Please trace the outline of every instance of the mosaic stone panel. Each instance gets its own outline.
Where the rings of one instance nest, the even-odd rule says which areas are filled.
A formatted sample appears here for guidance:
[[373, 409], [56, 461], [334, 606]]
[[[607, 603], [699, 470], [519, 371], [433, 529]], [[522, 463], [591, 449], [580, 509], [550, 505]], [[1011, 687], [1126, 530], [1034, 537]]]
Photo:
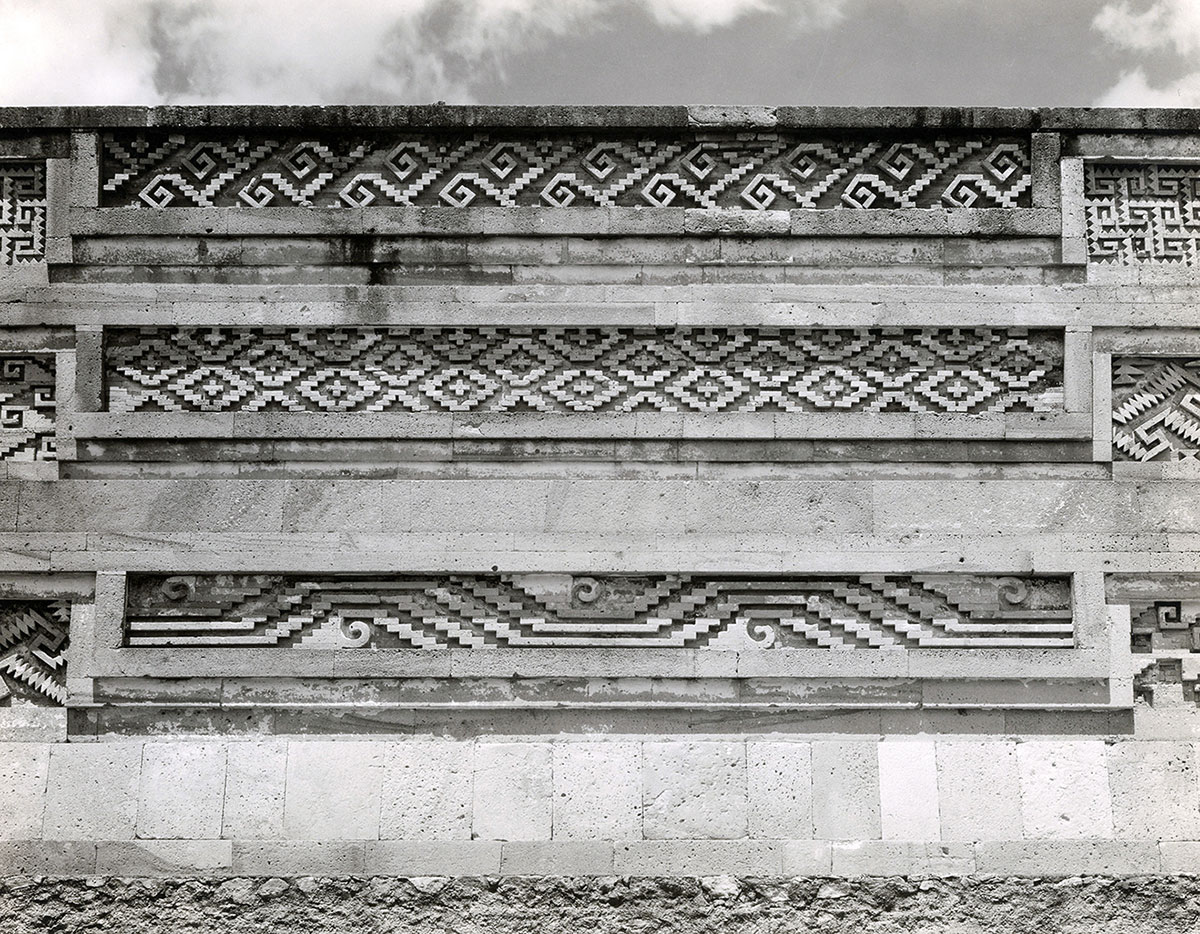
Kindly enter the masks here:
[[66, 703], [66, 653], [69, 638], [70, 608], [67, 603], [0, 601], [0, 700], [13, 696], [61, 705]]
[[107, 398], [110, 411], [465, 412], [850, 412], [988, 413], [1053, 410], [1062, 406], [1062, 334], [1057, 331], [982, 328], [834, 329], [698, 328], [479, 328], [309, 329], [293, 328], [113, 329], [106, 333]]
[[45, 258], [46, 219], [47, 213], [45, 163], [0, 161], [0, 266], [24, 265], [43, 262]]
[[53, 356], [45, 355], [0, 355], [0, 461], [56, 460], [55, 431], [55, 377]]
[[[1163, 592], [1163, 599], [1135, 601], [1131, 603], [1131, 637], [1135, 663], [1135, 694], [1158, 705], [1182, 701], [1200, 704], [1200, 599], [1172, 599], [1170, 592]], [[1166, 692], [1157, 685], [1168, 685]]]
[[747, 577], [690, 575], [588, 576], [546, 573], [501, 575], [308, 576], [231, 574], [209, 575], [134, 575], [129, 578], [126, 643], [131, 646], [270, 646], [302, 649], [494, 647], [615, 648], [696, 647], [728, 649], [810, 648], [848, 651], [922, 648], [1071, 647], [1074, 640], [1069, 581], [1065, 578], [955, 575], [796, 577]]
[[1113, 400], [1113, 455], [1116, 460], [1142, 461], [1200, 459], [1200, 358], [1122, 357], [1113, 360], [1112, 396]]
[[1085, 212], [1089, 261], [1117, 265], [1149, 263], [1193, 265], [1200, 261], [1200, 164], [1153, 163], [1139, 164], [1085, 163]]
[[101, 204], [152, 207], [272, 206], [363, 207], [385, 205], [595, 207], [629, 206], [743, 209], [1011, 208], [1030, 204], [1029, 137], [816, 137], [778, 132], [714, 132], [679, 134], [557, 134], [545, 137], [508, 132], [319, 136], [251, 135], [223, 136], [200, 131], [189, 133], [110, 133], [103, 136]]

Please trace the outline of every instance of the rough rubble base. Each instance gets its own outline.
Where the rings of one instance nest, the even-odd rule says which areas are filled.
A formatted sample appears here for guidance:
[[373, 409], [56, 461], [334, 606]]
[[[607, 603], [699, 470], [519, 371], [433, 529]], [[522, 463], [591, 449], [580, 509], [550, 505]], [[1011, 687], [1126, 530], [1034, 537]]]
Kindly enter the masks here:
[[458, 934], [655, 932], [659, 934], [765, 934], [769, 932], [985, 932], [995, 934], [1041, 930], [1066, 933], [1116, 931], [1126, 934], [1195, 931], [1200, 913], [1200, 876], [1047, 879], [1009, 878], [736, 879], [724, 876], [695, 879], [562, 878], [464, 879], [327, 878], [202, 880], [89, 878], [85, 879], [0, 878], [0, 914], [7, 932], [212, 932], [452, 932]]

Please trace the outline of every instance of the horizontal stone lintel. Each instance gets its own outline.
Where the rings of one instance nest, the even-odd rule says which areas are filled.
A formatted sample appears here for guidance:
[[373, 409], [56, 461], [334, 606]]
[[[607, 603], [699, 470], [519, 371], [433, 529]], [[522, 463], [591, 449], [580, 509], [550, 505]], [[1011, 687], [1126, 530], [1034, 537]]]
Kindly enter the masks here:
[[140, 207], [73, 208], [70, 212], [70, 229], [74, 235], [277, 235], [322, 233], [437, 236], [449, 234], [472, 236], [518, 235], [662, 236], [735, 234], [741, 236], [819, 235], [840, 236], [1057, 236], [1061, 231], [1061, 212], [1046, 208], [795, 209], [789, 211], [654, 207], [496, 207], [458, 208], [434, 207], [306, 208], [179, 208], [155, 209]]
[[198, 438], [227, 439], [297, 438], [580, 438], [674, 439], [679, 438], [836, 438], [841, 440], [954, 439], [998, 440], [1089, 439], [1092, 432], [1092, 415], [1085, 413], [1010, 414], [1002, 416], [975, 416], [950, 414], [864, 413], [744, 413], [684, 414], [662, 413], [540, 415], [536, 414], [371, 413], [367, 412], [332, 413], [76, 413], [72, 419], [76, 439]]
[[325, 106], [203, 105], [181, 106], [56, 106], [0, 108], [0, 128], [23, 129], [33, 134], [59, 129], [227, 127], [297, 128], [422, 127], [577, 127], [684, 128], [689, 127], [867, 129], [871, 128], [994, 129], [1041, 131], [1113, 130], [1143, 132], [1195, 132], [1195, 110], [1182, 108], [1000, 107], [856, 107], [719, 105], [611, 106], [582, 105], [506, 106], [428, 104], [408, 106], [345, 105]]

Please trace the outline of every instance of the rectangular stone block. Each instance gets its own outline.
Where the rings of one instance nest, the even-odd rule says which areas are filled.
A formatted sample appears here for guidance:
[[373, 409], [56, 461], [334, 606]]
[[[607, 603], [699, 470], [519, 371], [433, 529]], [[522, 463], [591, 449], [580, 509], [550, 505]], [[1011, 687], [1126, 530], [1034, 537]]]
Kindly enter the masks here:
[[42, 836], [43, 816], [51, 747], [40, 743], [0, 742], [0, 840], [38, 839]]
[[143, 751], [136, 833], [141, 838], [162, 839], [214, 839], [221, 838], [226, 772], [226, 744], [172, 741], [146, 743]]
[[233, 872], [237, 875], [260, 876], [338, 876], [361, 875], [366, 871], [366, 842], [326, 840], [322, 841], [232, 841]]
[[818, 840], [778, 841], [781, 847], [782, 873], [786, 876], [826, 876], [831, 873], [832, 847], [831, 842]]
[[740, 743], [704, 742], [648, 742], [643, 745], [643, 834], [648, 839], [728, 839], [746, 837], [748, 826], [745, 745]]
[[552, 756], [549, 744], [521, 743], [478, 743], [475, 752], [472, 817], [473, 838], [488, 840], [548, 840], [552, 832]]
[[879, 743], [881, 828], [883, 840], [928, 841], [940, 839], [940, 824], [935, 743], [924, 741], [898, 741]]
[[1160, 868], [1158, 844], [1145, 841], [1086, 841], [1040, 840], [1036, 841], [991, 841], [975, 843], [977, 871], [982, 874], [1006, 875], [1053, 876], [1148, 874], [1157, 873]]
[[643, 876], [684, 876], [705, 875], [776, 876], [781, 874], [783, 841], [725, 840], [653, 840], [616, 844], [614, 852], [614, 873], [620, 875]]
[[1118, 742], [1107, 748], [1114, 831], [1117, 838], [1144, 840], [1200, 840], [1200, 790], [1197, 786], [1197, 769], [1194, 744], [1186, 742]]
[[748, 811], [748, 833], [751, 838], [807, 839], [813, 836], [813, 780], [811, 744], [802, 742], [748, 742], [746, 748]]
[[420, 742], [389, 743], [384, 764], [382, 783], [380, 839], [456, 839], [469, 840], [471, 836], [474, 747], [471, 742]]
[[366, 871], [373, 875], [417, 876], [470, 876], [493, 875], [500, 873], [502, 848], [505, 844], [495, 841], [379, 841], [366, 844]]
[[1192, 841], [1164, 841], [1159, 844], [1159, 849], [1161, 864], [1161, 871], [1168, 874], [1184, 874], [1193, 875], [1200, 874], [1200, 842]]
[[124, 877], [167, 877], [228, 872], [232, 867], [232, 842], [227, 840], [146, 840], [133, 841], [98, 842], [96, 856], [96, 874]]
[[96, 864], [96, 843], [88, 841], [15, 840], [11, 841], [0, 841], [0, 876], [81, 876], [94, 874]]
[[880, 815], [878, 743], [853, 741], [841, 742], [816, 741], [812, 745], [813, 796], [814, 831], [816, 838], [829, 840], [878, 839], [881, 833]]
[[223, 816], [222, 836], [231, 839], [278, 839], [284, 836], [285, 787], [288, 746], [283, 742], [234, 742], [229, 744], [227, 754], [225, 800]]
[[125, 840], [134, 838], [137, 813], [142, 751], [142, 743], [66, 744], [52, 747], [48, 775], [43, 837], [54, 840]]
[[1113, 836], [1113, 819], [1109, 783], [1106, 745], [1102, 741], [1038, 740], [1021, 742], [1016, 748], [1020, 778], [1022, 819], [1025, 838], [1075, 839], [1080, 838], [1109, 838]]
[[306, 840], [377, 839], [379, 833], [381, 781], [385, 751], [384, 743], [362, 741], [295, 741], [289, 744], [284, 815], [284, 832], [288, 838]]
[[553, 838], [564, 841], [627, 840], [640, 838], [642, 831], [642, 765], [640, 744], [627, 742], [562, 742], [553, 745]]
[[937, 743], [936, 751], [941, 832], [941, 839], [951, 841], [1008, 840], [1021, 837], [1020, 793], [1014, 744], [1005, 742], [966, 742], [948, 741]]
[[502, 843], [502, 849], [500, 873], [507, 875], [575, 876], [598, 875], [610, 875], [613, 871], [613, 843], [606, 841], [515, 841]]

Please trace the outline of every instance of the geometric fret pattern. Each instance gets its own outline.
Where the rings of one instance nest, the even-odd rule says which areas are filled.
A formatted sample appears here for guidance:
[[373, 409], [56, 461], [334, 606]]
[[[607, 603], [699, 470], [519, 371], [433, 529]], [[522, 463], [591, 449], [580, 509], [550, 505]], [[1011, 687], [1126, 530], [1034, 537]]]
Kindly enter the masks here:
[[1045, 412], [1062, 407], [1062, 331], [1010, 328], [581, 328], [533, 327], [365, 328], [120, 328], [107, 330], [105, 355], [109, 411], [472, 412], [624, 413], [629, 412], [896, 412], [986, 414], [1012, 411]]
[[[1200, 704], [1200, 599], [1161, 599], [1134, 601], [1131, 605], [1131, 634], [1135, 665], [1135, 690], [1139, 696], [1158, 705], [1183, 702]], [[1162, 691], [1154, 689], [1157, 684], [1178, 685], [1174, 690]]]
[[1085, 163], [1085, 212], [1089, 261], [1115, 265], [1154, 263], [1193, 265], [1200, 263], [1200, 164], [1149, 163], [1141, 164]]
[[1119, 357], [1113, 359], [1112, 390], [1113, 416], [1113, 459], [1138, 461], [1200, 459], [1200, 358], [1140, 357]]
[[70, 604], [57, 602], [0, 601], [0, 699], [16, 696], [63, 705], [66, 701], [65, 672], [70, 620]]
[[177, 575], [139, 574], [128, 577], [126, 645], [172, 647], [252, 646], [306, 649], [397, 648], [647, 648], [897, 650], [929, 648], [1072, 647], [1074, 639], [1069, 580], [1064, 577], [991, 577], [975, 575], [747, 576], [673, 574], [585, 576], [549, 573], [355, 576], [250, 574]]
[[505, 132], [285, 135], [123, 131], [103, 134], [100, 193], [102, 206], [177, 207], [349, 207], [426, 205], [459, 208], [485, 206], [708, 208], [740, 209], [1011, 208], [1030, 204], [1029, 136], [905, 136], [892, 138], [816, 137], [803, 133], [716, 130], [708, 132], [560, 133], [545, 135]]
[[47, 355], [5, 355], [0, 355], [0, 461], [56, 460], [55, 429], [55, 376], [54, 357]]
[[44, 163], [0, 161], [0, 266], [29, 264], [43, 262], [45, 257], [46, 215], [47, 207]]

